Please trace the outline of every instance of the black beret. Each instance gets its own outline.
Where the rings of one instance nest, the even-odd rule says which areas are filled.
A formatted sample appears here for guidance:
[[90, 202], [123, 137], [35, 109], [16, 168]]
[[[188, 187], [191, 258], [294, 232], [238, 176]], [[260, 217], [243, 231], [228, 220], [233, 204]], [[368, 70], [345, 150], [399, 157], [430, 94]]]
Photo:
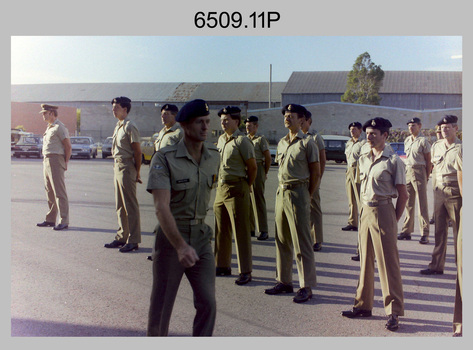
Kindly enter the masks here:
[[414, 123], [421, 124], [421, 120], [419, 118], [415, 117], [411, 119], [407, 122], [407, 124]]
[[312, 113], [308, 110], [306, 108], [305, 115], [306, 119], [311, 119], [312, 115]]
[[161, 109], [161, 113], [163, 110], [168, 111], [169, 111], [177, 113], [178, 111], [178, 107], [174, 105], [170, 104], [165, 104]]
[[112, 104], [116, 103], [121, 104], [130, 104], [131, 102], [131, 101], [128, 97], [120, 96], [122, 97], [117, 97], [112, 100], [111, 103]]
[[445, 115], [443, 119], [438, 122], [437, 125], [448, 124], [456, 124], [458, 120], [457, 116], [453, 115]]
[[390, 121], [386, 119], [378, 117], [371, 119], [364, 123], [363, 127], [363, 131], [364, 131], [369, 127], [375, 129], [377, 129], [383, 132], [389, 130], [389, 128], [393, 126], [392, 125]]
[[198, 117], [205, 116], [209, 115], [209, 106], [204, 100], [200, 99], [195, 99], [185, 104], [179, 111], [175, 119], [178, 122], [185, 122]]
[[282, 111], [281, 111], [283, 115], [287, 112], [301, 114], [305, 116], [307, 115], [307, 109], [301, 105], [297, 104], [289, 104], [284, 107], [283, 107]]
[[258, 117], [254, 116], [252, 116], [248, 117], [245, 121], [245, 123], [250, 122], [258, 122], [259, 118], [258, 120]]
[[241, 109], [239, 107], [235, 106], [229, 106], [222, 108], [218, 113], [219, 118], [222, 114], [229, 115], [235, 115], [240, 113], [241, 111]]
[[348, 125], [348, 129], [352, 128], [350, 127], [355, 127], [360, 129], [362, 128], [362, 124], [359, 122], [353, 122]]

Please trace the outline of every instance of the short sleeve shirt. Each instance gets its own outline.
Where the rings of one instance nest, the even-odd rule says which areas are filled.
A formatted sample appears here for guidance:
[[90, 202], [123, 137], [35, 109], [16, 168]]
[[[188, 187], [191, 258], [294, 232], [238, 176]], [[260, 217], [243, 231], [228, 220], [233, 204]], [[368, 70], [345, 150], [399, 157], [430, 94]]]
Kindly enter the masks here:
[[48, 124], [48, 126], [43, 136], [43, 155], [56, 154], [64, 155], [65, 153], [63, 142], [64, 139], [69, 138], [69, 134], [68, 130], [62, 122], [57, 119], [52, 124]]
[[411, 135], [406, 138], [404, 142], [404, 147], [406, 155], [406, 159], [405, 163], [407, 167], [421, 166], [425, 166], [426, 164], [424, 155], [431, 152], [431, 146], [424, 136], [419, 136], [415, 138]]
[[359, 158], [361, 155], [361, 150], [363, 146], [366, 142], [366, 140], [360, 138], [356, 141], [352, 138], [346, 142], [345, 147], [345, 153], [347, 160], [347, 166], [350, 167], [356, 166]]
[[306, 182], [310, 179], [309, 163], [319, 162], [319, 152], [314, 140], [309, 136], [300, 131], [291, 142], [289, 133], [278, 142], [276, 159], [279, 164], [278, 178], [280, 184], [293, 184]]
[[155, 150], [157, 151], [162, 148], [175, 144], [181, 140], [183, 136], [183, 131], [178, 123], [175, 123], [171, 128], [167, 129], [165, 128], [161, 129], [156, 140], [155, 141], [154, 146], [155, 144]]
[[112, 155], [114, 158], [121, 159], [133, 158], [134, 152], [131, 144], [136, 142], [140, 143], [141, 140], [139, 132], [135, 124], [127, 118], [122, 121], [118, 121], [115, 128], [113, 135], [112, 148]]
[[225, 133], [220, 136], [218, 140], [217, 147], [220, 153], [220, 166], [219, 175], [220, 179], [230, 181], [239, 180], [247, 176], [246, 169], [246, 162], [250, 159], [255, 157], [255, 152], [253, 144], [245, 134], [238, 130], [236, 130], [230, 137]]
[[444, 139], [434, 143], [431, 150], [432, 156], [432, 161], [434, 168], [435, 183], [439, 185], [443, 182], [453, 182], [457, 181], [457, 177], [456, 170], [454, 166], [455, 161], [457, 154], [461, 148], [461, 142], [457, 137], [453, 143], [448, 148]]
[[269, 151], [269, 144], [267, 140], [264, 136], [259, 134], [255, 134], [254, 136], [248, 135], [249, 138], [253, 143], [255, 151], [255, 157], [256, 161], [260, 163], [264, 161], [265, 160], [264, 153], [265, 151]]
[[405, 167], [404, 163], [397, 154], [393, 151], [391, 147], [385, 147], [381, 155], [372, 162], [371, 157], [372, 151], [362, 154], [359, 159], [359, 178], [361, 183], [360, 194], [361, 199], [363, 203], [392, 198], [397, 198], [398, 195], [396, 185], [406, 185]]
[[323, 150], [325, 149], [325, 145], [323, 137], [315, 130], [310, 130], [306, 133], [309, 135], [313, 138], [317, 146], [319, 151]]
[[219, 165], [219, 154], [217, 148], [212, 144], [204, 142], [202, 157], [199, 164], [190, 156], [183, 140], [176, 144], [160, 150], [156, 153], [151, 162], [147, 186], [147, 191], [151, 193], [153, 189], [163, 189], [171, 191], [171, 200], [170, 205], [171, 211], [175, 219], [204, 219], [209, 208], [210, 193], [217, 180]]

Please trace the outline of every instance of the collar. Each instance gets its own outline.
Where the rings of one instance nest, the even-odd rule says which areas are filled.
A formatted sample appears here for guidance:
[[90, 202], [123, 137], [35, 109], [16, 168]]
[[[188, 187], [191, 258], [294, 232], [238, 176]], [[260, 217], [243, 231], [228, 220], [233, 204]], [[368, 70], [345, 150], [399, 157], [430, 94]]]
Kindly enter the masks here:
[[[299, 130], [298, 133], [297, 133], [295, 138], [301, 139], [304, 138], [305, 135], [302, 130]], [[290, 142], [290, 132], [286, 135], [285, 139], [289, 142]]]
[[[184, 158], [185, 157], [191, 160], [194, 158], [190, 155], [184, 142], [184, 138], [182, 138], [177, 144], [176, 157]], [[205, 142], [203, 142], [202, 155], [203, 159], [207, 159], [207, 157], [209, 154], [208, 148]]]

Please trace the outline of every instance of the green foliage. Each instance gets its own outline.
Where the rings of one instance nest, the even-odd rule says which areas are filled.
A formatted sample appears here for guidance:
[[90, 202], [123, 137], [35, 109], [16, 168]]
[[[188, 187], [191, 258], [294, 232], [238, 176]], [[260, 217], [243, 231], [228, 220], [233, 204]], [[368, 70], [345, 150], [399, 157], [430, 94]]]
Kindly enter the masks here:
[[366, 52], [357, 57], [352, 70], [348, 73], [346, 90], [344, 94], [341, 98], [342, 103], [343, 102], [372, 105], [379, 105], [381, 99], [379, 96], [378, 92], [385, 74], [380, 65], [376, 65], [371, 60], [370, 53]]

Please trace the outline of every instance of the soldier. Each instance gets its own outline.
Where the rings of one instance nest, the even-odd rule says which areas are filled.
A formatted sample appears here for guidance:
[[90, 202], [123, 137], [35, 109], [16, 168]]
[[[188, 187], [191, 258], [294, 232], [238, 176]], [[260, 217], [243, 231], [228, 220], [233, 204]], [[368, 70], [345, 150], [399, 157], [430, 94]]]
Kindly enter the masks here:
[[[320, 186], [314, 191], [314, 193], [311, 198], [311, 210], [310, 214], [311, 230], [311, 236], [314, 243], [313, 248], [314, 251], [319, 251], [322, 249], [323, 237], [323, 218], [321, 206], [320, 190]], [[319, 184], [320, 185], [325, 169], [326, 159], [325, 146], [323, 137], [314, 129], [310, 129], [312, 122], [312, 114], [310, 111], [306, 110], [305, 118], [302, 120], [301, 129], [304, 133], [311, 136], [314, 140], [318, 149], [319, 156], [320, 178]]]
[[282, 110], [285, 126], [290, 132], [279, 141], [277, 149], [277, 160], [279, 164], [278, 180], [279, 184], [276, 196], [275, 216], [276, 226], [276, 276], [277, 284], [272, 288], [264, 290], [266, 294], [273, 295], [293, 292], [292, 277], [292, 270], [294, 255], [296, 262], [300, 287], [293, 301], [297, 303], [303, 303], [312, 298], [312, 290], [316, 285], [316, 273], [314, 255], [310, 230], [310, 207], [311, 197], [320, 183], [319, 152], [313, 139], [301, 131], [301, 123], [305, 116], [306, 110], [303, 106], [295, 104], [288, 104]]
[[214, 205], [215, 223], [215, 244], [216, 276], [231, 275], [232, 231], [233, 226], [239, 270], [239, 278], [234, 282], [238, 285], [246, 284], [251, 281], [252, 263], [252, 258], [250, 216], [250, 188], [255, 181], [257, 170], [254, 147], [249, 138], [238, 129], [241, 121], [240, 108], [233, 106], [227, 106], [218, 112], [224, 132], [218, 139], [217, 147], [221, 156], [220, 161], [219, 178]]
[[268, 239], [268, 228], [266, 203], [264, 195], [265, 187], [265, 183], [271, 164], [271, 157], [269, 149], [269, 144], [266, 138], [262, 135], [257, 133], [258, 129], [258, 117], [254, 116], [251, 116], [245, 120], [247, 135], [254, 145], [255, 149], [255, 157], [257, 165], [257, 173], [255, 181], [253, 185], [253, 192], [251, 204], [253, 208], [256, 208], [257, 216], [256, 218], [254, 214], [255, 209], [250, 212], [251, 228], [252, 234], [255, 230], [255, 221], [257, 220], [260, 233], [257, 239], [260, 240], [264, 240]]
[[[348, 225], [342, 228], [343, 231], [358, 231], [358, 224], [360, 192], [360, 184], [356, 177], [358, 166], [358, 160], [361, 154], [362, 147], [366, 144], [366, 140], [361, 137], [363, 131], [361, 122], [351, 122], [348, 127], [352, 138], [346, 142], [345, 151], [347, 161], [346, 180], [345, 184], [349, 207]], [[359, 249], [357, 244], [356, 255], [352, 257], [352, 260], [359, 261]]]
[[[457, 240], [456, 251], [457, 276], [456, 281], [456, 291], [454, 308], [453, 327], [455, 337], [462, 336], [462, 284], [463, 280], [462, 261], [462, 220], [463, 222], [462, 213], [462, 207], [460, 210], [460, 220]], [[457, 155], [456, 160], [454, 166], [457, 171], [457, 178], [459, 186], [460, 194], [463, 197], [462, 188], [462, 170], [463, 166], [462, 155], [462, 149], [460, 149]]]
[[416, 197], [419, 204], [419, 212], [418, 219], [422, 235], [418, 243], [425, 244], [429, 243], [429, 221], [427, 195], [427, 182], [431, 172], [431, 156], [430, 151], [431, 147], [428, 141], [420, 133], [422, 125], [419, 118], [413, 118], [407, 123], [410, 134], [404, 142], [404, 147], [406, 155], [406, 175], [407, 189], [409, 197], [406, 207], [406, 213], [401, 232], [398, 237], [399, 240], [411, 240], [411, 234], [414, 230], [415, 207]]
[[[369, 119], [362, 127], [366, 133], [367, 143], [371, 148], [370, 153], [362, 153], [359, 159], [360, 199], [362, 206], [360, 213], [359, 244], [360, 256], [360, 275], [356, 293], [354, 306], [352, 310], [342, 312], [342, 316], [350, 318], [365, 317], [371, 317], [374, 298], [374, 264], [376, 258], [384, 303], [384, 307], [388, 320], [385, 326], [388, 330], [393, 331], [397, 330], [399, 326], [398, 316], [404, 316], [403, 292], [397, 243], [397, 223], [403, 213], [408, 196], [406, 191], [405, 168], [403, 161], [393, 151], [391, 147], [385, 147], [391, 125], [390, 121], [382, 118]], [[397, 197], [396, 207], [393, 206], [392, 199]]]
[[170, 104], [165, 104], [161, 109], [161, 118], [163, 126], [159, 133], [154, 145], [155, 145], [155, 151], [157, 151], [165, 146], [172, 145], [176, 143], [183, 137], [183, 133], [181, 128], [175, 119], [178, 112], [178, 107], [174, 105]]
[[[436, 132], [436, 136], [437, 140], [432, 144], [432, 146], [437, 142], [443, 138], [440, 126], [438, 123], [435, 128]], [[433, 188], [435, 188], [435, 179], [434, 168], [432, 165], [431, 169], [432, 185]], [[430, 224], [434, 224], [435, 222], [434, 216], [434, 212], [432, 212], [432, 217], [431, 217], [429, 222]], [[435, 191], [432, 192], [435, 193]]]
[[[58, 107], [45, 104], [41, 104], [42, 109], [39, 113], [43, 115], [43, 119], [49, 124], [43, 136], [43, 146], [42, 153], [44, 157], [43, 164], [43, 170], [45, 186], [49, 210], [43, 222], [36, 225], [40, 227], [53, 227], [54, 230], [62, 230], [68, 228], [69, 220], [69, 206], [64, 174], [67, 169], [68, 163], [71, 156], [72, 149], [68, 130], [58, 118]], [[59, 214], [59, 222], [56, 226], [56, 219]]]
[[460, 210], [462, 206], [462, 199], [457, 178], [457, 171], [454, 166], [456, 157], [461, 147], [461, 141], [457, 138], [456, 133], [458, 130], [457, 117], [453, 115], [446, 115], [439, 123], [444, 139], [440, 140], [433, 145], [431, 150], [432, 154], [432, 161], [434, 169], [433, 176], [435, 176], [434, 199], [435, 235], [435, 246], [432, 255], [432, 259], [428, 268], [420, 271], [423, 275], [438, 275], [443, 274], [447, 247], [448, 227], [448, 221], [452, 221], [454, 243], [456, 246], [460, 217]]
[[113, 134], [112, 151], [112, 155], [114, 159], [114, 179], [116, 210], [118, 219], [119, 228], [113, 242], [103, 245], [107, 248], [120, 248], [119, 251], [123, 253], [137, 250], [141, 241], [140, 210], [136, 195], [136, 183], [142, 183], [140, 175], [141, 161], [142, 157], [140, 143], [140, 135], [136, 126], [128, 117], [131, 107], [131, 100], [126, 97], [117, 97], [111, 101], [113, 114], [118, 120]]
[[193, 327], [193, 336], [212, 336], [216, 315], [215, 280], [215, 264], [211, 245], [212, 231], [205, 221], [211, 189], [215, 187], [219, 165], [219, 156], [217, 148], [212, 144], [205, 142], [210, 125], [209, 108], [206, 102], [198, 99], [188, 102], [179, 112], [176, 119], [181, 125], [184, 131], [184, 138], [176, 144], [158, 151], [153, 158], [150, 170], [147, 189], [153, 196], [157, 218], [159, 222], [155, 244], [155, 251], [153, 261], [153, 282], [150, 303], [147, 336], [167, 336], [172, 310], [183, 274], [187, 276], [194, 292], [194, 304], [196, 311]]

